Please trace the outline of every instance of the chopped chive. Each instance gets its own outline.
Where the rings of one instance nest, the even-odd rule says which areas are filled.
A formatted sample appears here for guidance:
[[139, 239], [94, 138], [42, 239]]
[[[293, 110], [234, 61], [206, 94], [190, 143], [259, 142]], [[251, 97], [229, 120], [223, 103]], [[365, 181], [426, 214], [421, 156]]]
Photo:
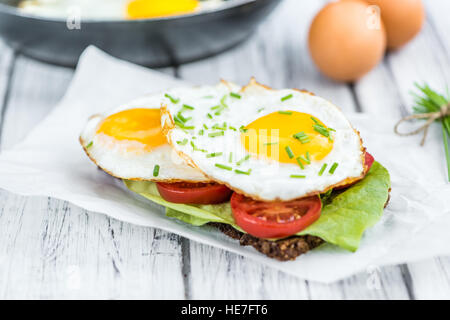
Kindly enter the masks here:
[[228, 162], [231, 163], [232, 163], [233, 157], [233, 152], [230, 152]]
[[205, 124], [203, 124], [204, 129], [207, 130], [208, 130], [208, 126]]
[[258, 109], [257, 113], [258, 111], [258, 113], [264, 110], [266, 108], [259, 108], [261, 109]]
[[250, 175], [252, 170], [252, 169], [247, 170], [249, 171], [244, 171], [237, 169], [236, 169], [233, 171], [237, 174], [238, 174]]
[[307, 177], [303, 175], [302, 175], [290, 175], [290, 178], [294, 178], [303, 179]]
[[320, 169], [322, 170], [320, 170], [318, 175], [321, 176], [322, 176], [323, 173], [327, 167], [327, 166], [326, 162], [325, 164], [323, 164], [322, 168]]
[[184, 123], [188, 121], [190, 119], [185, 118], [181, 113], [180, 111], [177, 115], [178, 118]]
[[298, 158], [308, 164], [312, 163], [311, 162], [310, 159], [306, 158], [302, 156], [299, 156]]
[[309, 164], [311, 161], [309, 152], [306, 152], [306, 158], [308, 161]]
[[241, 99], [241, 95], [240, 95], [236, 93], [231, 92], [230, 95], [230, 96], [234, 98]]
[[290, 159], [291, 159], [295, 156], [294, 155], [290, 147], [288, 146], [286, 146], [285, 149]]
[[192, 110], [196, 109], [192, 106], [185, 104], [183, 104], [183, 108], [191, 110]]
[[192, 137], [193, 141], [194, 140], [198, 138], [195, 136]]
[[214, 106], [209, 109], [214, 110], [221, 108], [221, 105], [217, 105], [215, 106]]
[[333, 163], [333, 164], [329, 171], [330, 174], [334, 174], [334, 173], [338, 166], [338, 163], [334, 162], [336, 163]]
[[314, 130], [320, 134], [328, 138], [330, 135], [329, 131], [324, 127], [320, 125], [316, 124], [314, 125], [313, 126]]
[[93, 145], [93, 141], [91, 141], [86, 145], [86, 149], [88, 149]]
[[267, 142], [269, 143], [264, 143], [265, 146], [273, 145], [277, 145], [279, 143], [277, 142]]
[[217, 132], [209, 133], [208, 136], [213, 138], [214, 137], [223, 136], [224, 134], [224, 132], [222, 131]]
[[313, 117], [310, 118], [317, 124], [319, 124], [318, 120]]
[[217, 152], [219, 153], [211, 153], [206, 155], [207, 158], [211, 158], [220, 156], [224, 153], [221, 152]]
[[176, 104], [179, 102], [179, 99], [177, 99], [166, 93], [165, 96], [166, 97], [173, 103]]
[[239, 166], [241, 165], [241, 164], [249, 159], [250, 159], [250, 155], [246, 155], [245, 157], [240, 160], [236, 163], [238, 167]]
[[290, 115], [292, 115], [292, 112], [290, 111], [278, 111], [279, 114]]
[[205, 135], [204, 134], [204, 130], [202, 129], [200, 130], [199, 130], [198, 134], [201, 136]]
[[230, 129], [234, 131], [238, 131], [237, 130], [235, 127], [231, 126], [229, 126], [229, 130]]
[[239, 128], [240, 132], [245, 133], [249, 130], [247, 129], [246, 129], [243, 125]]
[[296, 158], [297, 162], [302, 170], [305, 168], [302, 162], [301, 161], [301, 157], [298, 157]]
[[230, 171], [232, 171], [232, 167], [227, 166], [222, 164], [217, 163], [216, 162], [215, 167], [219, 167], [218, 168]]
[[183, 129], [188, 130], [194, 130], [195, 128], [195, 126], [183, 126]]
[[160, 166], [157, 164], [154, 166], [153, 172], [153, 176], [156, 177], [159, 175]]
[[188, 139], [184, 138], [186, 139], [184, 139], [181, 141], [180, 141], [175, 142], [179, 145], [186, 145], [188, 141]]
[[224, 95], [221, 99], [220, 101], [221, 105], [226, 106], [224, 107], [228, 107], [226, 103], [225, 102], [227, 98], [227, 95]]
[[208, 112], [207, 116], [210, 120], [211, 119], [214, 117], [209, 113]]
[[283, 102], [292, 98], [293, 98], [293, 95], [291, 94], [288, 95], [281, 98], [282, 103]]

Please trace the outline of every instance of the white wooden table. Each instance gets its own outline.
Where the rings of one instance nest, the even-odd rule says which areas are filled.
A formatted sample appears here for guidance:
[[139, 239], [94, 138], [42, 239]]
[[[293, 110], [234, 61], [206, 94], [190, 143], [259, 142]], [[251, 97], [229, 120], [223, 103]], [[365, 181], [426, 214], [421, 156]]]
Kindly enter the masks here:
[[[24, 197], [0, 190], [0, 298], [136, 298], [289, 299], [393, 299], [450, 298], [450, 257], [442, 257], [415, 263], [380, 268], [374, 273], [370, 270], [334, 284], [326, 285], [300, 280], [256, 263], [243, 257], [191, 241], [174, 234], [155, 229], [136, 226], [81, 209], [64, 201], [40, 197]], [[289, 87], [306, 88], [336, 103], [346, 112], [356, 111], [381, 114], [397, 118], [408, 111], [412, 103], [409, 94], [414, 81], [425, 81], [442, 89], [450, 81], [450, 20], [448, 16], [450, 5], [448, 0], [426, 0], [428, 18], [422, 33], [403, 50], [387, 54], [385, 60], [371, 73], [355, 85], [336, 84], [321, 76], [311, 63], [306, 46], [307, 29], [312, 18], [325, 1], [310, 1], [286, 0], [248, 42], [219, 56], [174, 68], [166, 68], [161, 71], [201, 84], [215, 83], [221, 77], [244, 85], [253, 75], [261, 82], [278, 88]], [[63, 95], [72, 78], [73, 70], [37, 62], [13, 51], [0, 42], [0, 149], [5, 150], [17, 143], [44, 118]], [[381, 285], [373, 286], [374, 275]]]

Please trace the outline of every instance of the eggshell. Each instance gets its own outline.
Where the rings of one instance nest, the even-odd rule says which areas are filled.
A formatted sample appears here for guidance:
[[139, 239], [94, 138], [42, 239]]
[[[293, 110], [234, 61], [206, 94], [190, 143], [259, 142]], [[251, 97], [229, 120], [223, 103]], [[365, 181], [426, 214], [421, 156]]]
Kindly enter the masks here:
[[329, 3], [317, 14], [312, 23], [309, 32], [309, 48], [312, 59], [320, 70], [326, 75], [333, 79], [340, 81], [355, 81], [367, 73], [379, 63], [383, 58], [386, 47], [386, 35], [383, 23], [380, 18], [373, 23], [374, 15], [373, 11], [366, 2], [354, 0], [352, 1], [342, 1]]
[[381, 10], [381, 16], [387, 31], [387, 46], [391, 49], [397, 49], [404, 45], [416, 36], [422, 28], [425, 18], [425, 14], [423, 4], [421, 0], [367, 0], [368, 3], [379, 6]]

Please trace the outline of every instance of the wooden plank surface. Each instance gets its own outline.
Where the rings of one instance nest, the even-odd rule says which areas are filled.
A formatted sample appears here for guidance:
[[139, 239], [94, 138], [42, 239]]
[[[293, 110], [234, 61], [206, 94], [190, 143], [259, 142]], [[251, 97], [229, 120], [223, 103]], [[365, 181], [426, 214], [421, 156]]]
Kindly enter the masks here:
[[[440, 258], [399, 266], [382, 267], [372, 266], [362, 273], [330, 285], [319, 284], [297, 279], [234, 254], [194, 242], [166, 232], [127, 224], [78, 208], [63, 201], [39, 197], [23, 197], [0, 190], [0, 298], [192, 298], [311, 299], [377, 299], [450, 298], [450, 258]], [[409, 110], [411, 102], [408, 91], [416, 79], [424, 79], [438, 86], [446, 85], [449, 79], [449, 24], [442, 8], [449, 5], [447, 0], [439, 0], [439, 5], [427, 2], [428, 21], [423, 32], [412, 44], [400, 51], [388, 54], [384, 62], [355, 86], [339, 85], [321, 76], [314, 67], [304, 46], [307, 27], [313, 15], [324, 2], [285, 0], [278, 10], [265, 22], [248, 42], [222, 55], [165, 71], [199, 84], [214, 83], [221, 77], [244, 85], [252, 75], [263, 83], [279, 88], [284, 87], [306, 88], [335, 102], [346, 112], [361, 111], [397, 118]], [[47, 114], [63, 94], [72, 76], [73, 70], [43, 64], [16, 54], [0, 43], [0, 58], [1, 148], [6, 149], [14, 145]]]

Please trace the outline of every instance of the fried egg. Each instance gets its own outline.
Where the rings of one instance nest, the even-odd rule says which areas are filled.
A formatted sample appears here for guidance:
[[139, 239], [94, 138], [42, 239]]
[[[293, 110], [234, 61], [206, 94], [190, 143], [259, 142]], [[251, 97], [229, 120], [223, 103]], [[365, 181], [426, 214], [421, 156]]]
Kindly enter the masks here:
[[253, 78], [249, 85], [242, 88], [234, 84], [225, 81], [214, 87], [182, 88], [168, 91], [162, 106], [162, 126], [168, 141], [187, 162], [201, 170], [208, 177], [254, 199], [266, 201], [286, 201], [322, 193], [336, 187], [351, 184], [363, 177], [365, 150], [358, 132], [354, 129], [338, 107], [324, 99], [308, 92], [290, 89], [276, 90], [260, 85]]
[[23, 0], [18, 5], [19, 9], [26, 13], [50, 17], [71, 17], [75, 15], [79, 15], [83, 18], [91, 18], [106, 19], [115, 18], [132, 19], [155, 18], [178, 15], [188, 14], [205, 10], [213, 9], [223, 4], [224, 0], [169, 0], [94, 0]]
[[80, 136], [80, 142], [90, 159], [102, 169], [113, 176], [124, 179], [174, 182], [178, 181], [195, 182], [206, 182], [210, 181], [200, 171], [188, 165], [172, 148], [168, 143], [161, 130], [160, 107], [163, 95], [157, 94], [138, 99], [109, 112], [92, 116], [88, 121]]

